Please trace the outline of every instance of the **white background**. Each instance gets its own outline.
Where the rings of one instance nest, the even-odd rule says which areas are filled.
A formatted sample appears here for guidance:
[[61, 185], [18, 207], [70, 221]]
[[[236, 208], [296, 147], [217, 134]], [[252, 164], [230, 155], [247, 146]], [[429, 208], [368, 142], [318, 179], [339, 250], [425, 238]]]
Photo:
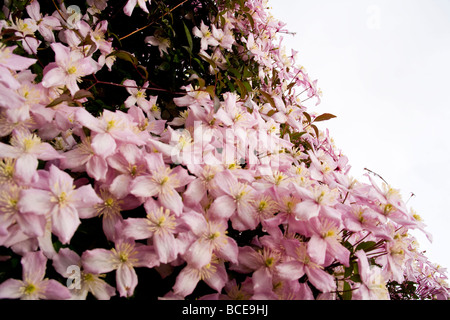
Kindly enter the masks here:
[[[350, 174], [362, 182], [369, 182], [363, 175], [365, 167], [379, 174], [393, 187], [400, 190], [404, 200], [423, 218], [434, 238], [432, 244], [420, 233], [414, 233], [430, 260], [450, 270], [450, 212], [449, 208], [450, 194], [450, 0], [313, 0], [270, 0], [268, 4], [274, 17], [288, 24], [284, 27], [297, 35], [283, 35], [286, 47], [298, 51], [297, 62], [305, 67], [312, 79], [318, 79], [318, 84], [323, 92], [322, 103], [310, 109], [311, 112], [334, 114], [338, 117], [319, 124], [321, 129], [328, 128], [338, 148], [347, 156], [352, 167]], [[411, 192], [416, 195], [410, 199]]]

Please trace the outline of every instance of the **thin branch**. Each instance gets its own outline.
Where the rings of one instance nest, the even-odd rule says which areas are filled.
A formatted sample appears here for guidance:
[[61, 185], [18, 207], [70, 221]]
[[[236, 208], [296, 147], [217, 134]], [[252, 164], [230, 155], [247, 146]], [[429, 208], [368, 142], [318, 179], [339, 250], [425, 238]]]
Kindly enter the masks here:
[[[143, 30], [152, 25], [155, 21], [155, 20], [151, 22], [143, 27], [140, 28], [118, 39], [120, 40], [120, 41], [138, 32]], [[158, 20], [162, 19], [162, 18], [168, 14], [169, 14], [177, 8], [187, 2], [187, 0], [184, 0], [169, 11], [162, 15]]]

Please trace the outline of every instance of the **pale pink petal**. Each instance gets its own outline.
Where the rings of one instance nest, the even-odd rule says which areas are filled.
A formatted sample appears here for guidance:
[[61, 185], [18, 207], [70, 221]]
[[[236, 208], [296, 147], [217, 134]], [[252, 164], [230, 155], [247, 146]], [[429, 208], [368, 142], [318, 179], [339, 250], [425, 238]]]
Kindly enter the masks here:
[[72, 295], [68, 288], [55, 280], [51, 279], [52, 280], [48, 280], [44, 281], [45, 285], [44, 295], [46, 300], [63, 300], [70, 299]]
[[336, 290], [336, 286], [335, 279], [334, 277], [318, 267], [307, 267], [305, 271], [308, 277], [309, 282], [315, 287], [322, 292], [330, 292]]
[[172, 233], [163, 232], [165, 233], [156, 233], [153, 238], [153, 243], [160, 262], [164, 264], [171, 262], [177, 258], [178, 252], [178, 245]]
[[326, 253], [327, 247], [327, 242], [321, 237], [317, 235], [313, 235], [309, 241], [308, 244], [307, 252], [313, 261], [321, 265], [324, 264], [325, 260]]
[[26, 234], [31, 237], [40, 237], [44, 235], [45, 227], [46, 223], [46, 219], [45, 215], [37, 214], [30, 212], [21, 212], [17, 217], [17, 221], [20, 226], [22, 231]]
[[298, 261], [289, 261], [280, 264], [276, 266], [277, 275], [279, 275], [282, 279], [291, 280], [296, 280], [300, 279], [305, 273], [304, 268], [304, 264]]
[[87, 161], [86, 166], [86, 172], [93, 178], [98, 181], [101, 181], [105, 179], [108, 170], [108, 166], [106, 160], [103, 158], [99, 156], [94, 155]]
[[78, 215], [77, 210], [71, 206], [67, 205], [62, 208], [58, 209], [54, 208], [52, 211], [52, 232], [57, 235], [60, 241], [64, 244], [69, 243], [74, 234], [81, 222]]
[[104, 132], [104, 131], [100, 125], [99, 120], [96, 118], [84, 108], [80, 108], [76, 111], [75, 115], [75, 119], [81, 124], [85, 127], [95, 132]]
[[227, 195], [222, 195], [215, 199], [211, 206], [209, 210], [212, 216], [219, 218], [227, 219], [231, 217], [236, 211], [236, 204], [233, 198]]
[[77, 253], [72, 250], [68, 248], [61, 248], [58, 252], [58, 254], [53, 257], [53, 266], [57, 272], [63, 276], [63, 277], [67, 277], [71, 275], [71, 272], [67, 272], [70, 271], [69, 266], [77, 266], [81, 264], [81, 258]]
[[364, 250], [359, 250], [355, 252], [355, 255], [358, 259], [358, 268], [361, 279], [363, 283], [368, 283], [369, 270], [369, 266], [368, 261], [366, 254]]
[[22, 258], [21, 262], [22, 266], [23, 280], [36, 284], [43, 280], [45, 275], [47, 258], [43, 254], [40, 250], [35, 252], [29, 252], [25, 254]]
[[8, 279], [6, 280], [0, 284], [0, 299], [19, 299], [22, 295], [22, 289], [23, 285], [24, 285], [22, 281], [14, 279]]
[[[20, 156], [20, 152], [14, 147], [10, 145], [5, 144], [0, 142], [0, 153], [3, 158], [16, 158]], [[0, 93], [1, 95], [1, 91]]]
[[123, 9], [125, 14], [129, 16], [131, 16], [134, 9], [137, 3], [137, 0], [128, 0], [128, 1], [124, 8]]
[[254, 206], [253, 206], [248, 202], [239, 202], [237, 206], [237, 216], [244, 225], [246, 230], [251, 230], [255, 229], [259, 222], [257, 218]]
[[66, 66], [70, 58], [70, 48], [69, 48], [65, 46], [60, 43], [53, 43], [50, 45], [55, 54], [55, 62], [60, 66]]
[[341, 244], [335, 239], [329, 241], [327, 241], [328, 245], [328, 250], [332, 256], [344, 265], [344, 266], [349, 267], [349, 263], [350, 251]]
[[38, 165], [38, 160], [35, 155], [29, 154], [23, 154], [23, 155], [19, 157], [16, 161], [15, 166], [15, 174], [19, 179], [25, 183], [30, 183], [33, 179], [36, 174], [36, 172]]
[[210, 287], [218, 292], [221, 292], [228, 280], [228, 276], [226, 271], [224, 267], [222, 266], [218, 266], [215, 272], [210, 275], [209, 277], [204, 280]]
[[311, 200], [304, 200], [296, 205], [294, 212], [296, 219], [301, 220], [309, 220], [310, 218], [318, 216], [321, 206], [315, 202]]
[[192, 293], [197, 285], [200, 279], [199, 275], [197, 270], [192, 267], [188, 265], [178, 274], [175, 284], [173, 287], [174, 294], [184, 297]]
[[202, 214], [192, 211], [190, 211], [183, 214], [180, 219], [186, 224], [197, 237], [200, 237], [205, 231], [207, 227], [207, 223], [205, 218]]
[[137, 285], [138, 281], [137, 275], [134, 268], [130, 267], [126, 264], [121, 264], [116, 272], [116, 281], [117, 289], [121, 297], [128, 297], [132, 296]]
[[212, 254], [213, 249], [210, 241], [207, 241], [200, 238], [191, 245], [187, 251], [185, 255], [185, 260], [191, 265], [195, 268], [199, 269], [205, 266], [211, 262]]
[[18, 207], [21, 212], [31, 212], [37, 214], [43, 215], [49, 213], [52, 209], [55, 204], [50, 202], [51, 195], [48, 191], [35, 189], [23, 189], [20, 195], [20, 199], [18, 203]]
[[72, 195], [72, 199], [78, 208], [91, 207], [95, 206], [95, 205], [103, 202], [103, 201], [96, 193], [91, 185], [89, 184], [90, 185], [85, 185], [80, 187], [73, 191]]
[[115, 178], [114, 179], [109, 188], [109, 190], [113, 195], [119, 199], [121, 199], [125, 197], [129, 194], [130, 190], [130, 185], [132, 181], [133, 180], [131, 176], [124, 174], [120, 175], [119, 175]]
[[182, 215], [181, 214], [183, 210], [183, 204], [182, 199], [178, 192], [174, 189], [167, 189], [163, 192], [159, 193], [159, 199], [162, 205], [168, 209], [175, 213], [176, 216]]
[[159, 260], [157, 255], [153, 247], [152, 246], [142, 245], [136, 245], [135, 249], [136, 255], [134, 256], [138, 261], [134, 263], [135, 268], [136, 267], [143, 267], [152, 268], [156, 266], [159, 266]]
[[101, 155], [104, 159], [105, 158], [111, 155], [115, 152], [117, 144], [110, 134], [106, 133], [98, 133], [100, 134], [96, 134], [92, 141], [91, 145], [94, 151], [97, 155]]
[[229, 237], [226, 237], [226, 243], [222, 246], [220, 248], [217, 252], [215, 252], [218, 257], [230, 262], [234, 263], [238, 263], [239, 248], [236, 242], [233, 238]]
[[217, 183], [217, 185], [224, 194], [232, 195], [232, 191], [236, 188], [236, 186], [238, 183], [237, 178], [228, 170], [224, 170], [215, 174], [214, 179]]
[[261, 259], [259, 259], [259, 256], [254, 249], [248, 246], [244, 246], [246, 247], [240, 247], [239, 250], [239, 254], [238, 258], [239, 264], [251, 270], [256, 270], [263, 266]]
[[124, 236], [130, 238], [137, 240], [146, 239], [153, 237], [153, 233], [150, 229], [150, 227], [148, 219], [142, 218], [129, 218], [124, 221], [122, 232]]
[[66, 82], [66, 78], [67, 76], [66, 72], [62, 69], [58, 67], [55, 66], [54, 68], [48, 70], [45, 74], [42, 80], [42, 84], [45, 88], [49, 88], [55, 86], [64, 86]]
[[206, 194], [206, 188], [203, 182], [199, 179], [195, 179], [188, 185], [186, 190], [183, 194], [183, 202], [188, 205], [191, 206], [196, 204], [200, 202]]
[[115, 266], [113, 258], [113, 254], [110, 250], [102, 249], [94, 249], [85, 251], [82, 255], [82, 263], [83, 267], [86, 272], [91, 273], [98, 274], [107, 273], [115, 269]]
[[140, 176], [135, 179], [131, 185], [131, 189], [130, 190], [131, 194], [132, 194], [138, 197], [151, 197], [159, 193], [160, 187], [148, 176]]

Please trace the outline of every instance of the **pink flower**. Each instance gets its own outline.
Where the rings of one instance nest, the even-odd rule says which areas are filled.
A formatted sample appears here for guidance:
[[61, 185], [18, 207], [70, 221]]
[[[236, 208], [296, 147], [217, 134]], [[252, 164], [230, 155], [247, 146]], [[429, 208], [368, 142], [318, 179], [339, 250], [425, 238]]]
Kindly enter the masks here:
[[[149, 12], [146, 5], [147, 0], [128, 0], [123, 10], [126, 15], [131, 16], [137, 3], [139, 6], [144, 12], [149, 13]], [[151, 0], [148, 0], [149, 4], [151, 3]]]
[[225, 285], [228, 279], [228, 275], [224, 266], [223, 262], [219, 262], [215, 257], [212, 262], [200, 268], [197, 268], [188, 264], [181, 271], [176, 278], [176, 282], [173, 288], [174, 293], [182, 297], [185, 297], [193, 292], [197, 285], [199, 281], [203, 280], [207, 284], [212, 288], [218, 292], [221, 292]]
[[253, 204], [255, 193], [254, 189], [250, 186], [248, 184], [239, 182], [235, 176], [228, 170], [217, 173], [215, 176], [219, 189], [216, 191], [220, 192], [210, 207], [209, 211], [214, 217], [226, 219], [230, 218], [233, 224], [233, 228], [237, 230], [244, 230], [256, 228], [258, 221], [255, 208]]
[[177, 231], [177, 221], [175, 217], [169, 210], [162, 207], [158, 207], [153, 201], [147, 201], [145, 207], [147, 214], [147, 218], [129, 218], [124, 221], [123, 235], [137, 240], [148, 239], [152, 239], [155, 250], [159, 258], [159, 261], [164, 264], [171, 262], [177, 258], [178, 252], [178, 245], [174, 235]]
[[71, 49], [59, 43], [51, 43], [51, 47], [55, 53], [55, 62], [48, 64], [44, 70], [44, 76], [42, 80], [43, 86], [47, 88], [56, 87], [67, 87], [72, 95], [80, 89], [77, 83], [81, 81], [81, 77], [98, 72], [98, 65], [91, 57], [85, 57], [83, 53]]
[[21, 191], [21, 198], [18, 204], [20, 211], [25, 213], [29, 212], [48, 217], [51, 219], [53, 233], [58, 236], [59, 240], [64, 244], [69, 243], [80, 223], [78, 209], [82, 208], [91, 207], [102, 201], [94, 191], [91, 185], [86, 185], [75, 189], [73, 185], [73, 179], [70, 175], [51, 164], [49, 171], [48, 177], [43, 178], [39, 183], [43, 189], [26, 189]]
[[288, 241], [285, 241], [285, 246], [287, 254], [293, 258], [292, 260], [287, 260], [279, 264], [276, 268], [279, 275], [282, 278], [290, 280], [298, 280], [306, 274], [310, 283], [315, 287], [322, 292], [328, 292], [336, 290], [336, 285], [335, 278], [324, 270], [320, 264], [312, 257], [308, 254], [309, 248], [309, 243], [300, 242], [297, 240], [292, 240]]
[[390, 300], [389, 292], [386, 286], [386, 282], [382, 274], [382, 270], [376, 266], [369, 266], [368, 261], [366, 254], [363, 250], [359, 250], [354, 254], [358, 259], [358, 264], [359, 274], [361, 278], [362, 283], [358, 288], [352, 296], [362, 300]]
[[71, 296], [70, 292], [67, 287], [64, 286], [55, 280], [44, 279], [46, 268], [46, 264], [47, 260], [40, 250], [36, 252], [29, 252], [24, 255], [21, 260], [23, 272], [23, 280], [9, 279], [0, 284], [0, 299], [11, 299], [34, 300], [46, 299], [51, 300], [62, 300], [69, 299]]
[[202, 20], [200, 27], [195, 26], [192, 31], [193, 35], [201, 39], [201, 50], [205, 51], [206, 49], [207, 51], [209, 45], [214, 47], [219, 45], [218, 39], [214, 38], [214, 37], [208, 26], [204, 24]]
[[58, 254], [53, 257], [53, 266], [57, 272], [63, 276], [72, 280], [69, 287], [73, 300], [85, 300], [89, 292], [90, 293], [99, 300], [110, 300], [110, 298], [116, 294], [115, 288], [110, 285], [102, 278], [105, 275], [100, 275], [83, 272], [81, 264], [81, 257], [75, 252], [68, 248], [61, 248], [58, 253]]
[[191, 265], [196, 268], [199, 269], [210, 263], [213, 256], [232, 262], [237, 263], [238, 251], [238, 246], [234, 239], [231, 238], [226, 235], [228, 226], [226, 220], [207, 220], [204, 215], [191, 211], [183, 214], [181, 218], [184, 222], [191, 230], [197, 238], [189, 247], [184, 256], [185, 260]]
[[147, 113], [149, 111], [151, 107], [150, 103], [146, 98], [146, 87], [148, 86], [148, 82], [145, 83], [142, 87], [142, 89], [138, 89], [137, 86], [136, 82], [133, 80], [128, 79], [123, 82], [123, 83], [126, 87], [127, 92], [131, 95], [124, 101], [125, 107], [129, 108], [132, 106], [136, 104], [141, 108]]
[[162, 205], [174, 212], [178, 217], [181, 213], [183, 208], [182, 198], [176, 189], [183, 187], [194, 179], [194, 176], [189, 176], [186, 170], [180, 166], [177, 166], [173, 169], [165, 165], [161, 153], [153, 153], [146, 156], [148, 170], [150, 174], [140, 176], [134, 179], [131, 185], [131, 193], [137, 197], [148, 198], [157, 195]]
[[345, 266], [349, 266], [350, 251], [341, 244], [341, 239], [339, 235], [341, 227], [336, 222], [336, 221], [324, 218], [319, 218], [315, 217], [310, 220], [310, 227], [314, 233], [311, 237], [308, 243], [308, 255], [321, 265], [328, 265], [336, 259]]
[[107, 273], [116, 270], [116, 282], [117, 288], [121, 297], [128, 297], [132, 296], [137, 285], [138, 281], [137, 275], [134, 267], [143, 267], [152, 268], [159, 265], [159, 260], [152, 247], [134, 243], [131, 239], [118, 239], [115, 244], [115, 247], [110, 250], [100, 249], [87, 250], [82, 255], [82, 265], [85, 271], [89, 273], [98, 274]]
[[82, 125], [90, 129], [94, 133], [91, 133], [91, 145], [96, 154], [103, 156], [105, 158], [115, 153], [117, 146], [117, 142], [125, 142], [132, 143], [136, 145], [144, 145], [145, 141], [134, 132], [134, 125], [131, 121], [129, 115], [117, 110], [114, 113], [108, 110], [104, 110], [101, 116], [98, 119], [91, 114], [84, 108], [79, 108], [75, 115], [76, 120]]
[[38, 159], [43, 160], [51, 160], [64, 158], [49, 144], [41, 141], [41, 138], [37, 135], [32, 133], [27, 130], [19, 130], [15, 129], [12, 133], [10, 145], [5, 144], [0, 142], [0, 154], [4, 157], [16, 159], [15, 168], [16, 176], [26, 182], [30, 182], [34, 175], [38, 166]]
[[76, 145], [73, 149], [68, 151], [64, 153], [65, 158], [61, 159], [60, 163], [61, 169], [70, 169], [74, 172], [81, 172], [85, 171], [89, 176], [93, 178], [97, 181], [101, 181], [105, 180], [108, 170], [108, 164], [103, 154], [97, 154], [92, 146], [90, 137], [82, 137], [80, 143]]
[[[16, 46], [7, 47], [3, 45], [0, 49], [0, 84], [3, 84], [7, 88], [14, 89], [18, 89], [21, 85], [19, 81], [11, 74], [10, 70], [19, 71], [27, 69], [37, 61], [36, 59], [29, 58], [14, 54], [13, 51], [18, 47]], [[3, 97], [8, 97], [8, 94]]]

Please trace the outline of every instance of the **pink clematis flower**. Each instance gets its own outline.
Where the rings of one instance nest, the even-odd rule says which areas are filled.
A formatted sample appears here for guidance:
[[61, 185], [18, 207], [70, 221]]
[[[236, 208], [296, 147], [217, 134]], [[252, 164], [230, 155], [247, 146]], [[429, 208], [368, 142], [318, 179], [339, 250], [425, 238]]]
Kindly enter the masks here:
[[160, 262], [165, 264], [171, 262], [177, 258], [178, 254], [178, 246], [174, 235], [177, 231], [177, 221], [175, 217], [169, 210], [159, 206], [153, 201], [148, 201], [144, 204], [147, 214], [147, 218], [129, 218], [124, 221], [123, 234], [128, 237], [138, 240], [147, 239], [152, 239], [155, 250], [158, 255]]
[[53, 257], [53, 266], [57, 272], [67, 279], [68, 277], [67, 285], [72, 295], [71, 300], [85, 300], [88, 294], [90, 293], [99, 300], [110, 300], [110, 298], [116, 294], [115, 288], [108, 284], [101, 278], [105, 275], [99, 275], [85, 272], [82, 268], [81, 261], [81, 257], [75, 252], [68, 248], [61, 248], [58, 253], [58, 254]]
[[194, 176], [189, 176], [186, 170], [180, 166], [174, 168], [170, 168], [165, 165], [161, 153], [153, 153], [146, 156], [147, 167], [150, 174], [140, 176], [134, 179], [131, 185], [131, 194], [132, 194], [138, 197], [147, 198], [157, 195], [162, 205], [174, 212], [178, 216], [182, 213], [183, 207], [182, 198], [176, 189], [183, 187], [196, 178]]
[[48, 177], [42, 177], [38, 184], [43, 188], [39, 189], [30, 188], [22, 190], [20, 199], [18, 203], [19, 210], [25, 213], [29, 212], [48, 217], [51, 219], [52, 227], [52, 231], [59, 239], [64, 244], [69, 243], [80, 223], [78, 209], [82, 208], [91, 207], [102, 201], [94, 191], [91, 185], [87, 185], [74, 189], [73, 183], [73, 179], [70, 175], [51, 164], [49, 170]]
[[[14, 89], [18, 89], [21, 85], [19, 81], [11, 74], [10, 70], [17, 71], [25, 70], [35, 63], [38, 60], [34, 59], [20, 56], [13, 53], [17, 46], [6, 47], [5, 45], [0, 48], [0, 82], [5, 88]], [[1, 100], [8, 98], [8, 95], [2, 96], [4, 99], [0, 99], [0, 105], [4, 106]]]
[[40, 137], [26, 130], [15, 129], [13, 130], [9, 145], [0, 142], [0, 154], [4, 157], [15, 159], [15, 172], [17, 177], [27, 183], [31, 182], [32, 179], [36, 172], [38, 165], [38, 159], [47, 161], [51, 160], [64, 158], [49, 144], [41, 141]]
[[386, 286], [386, 282], [382, 274], [382, 270], [376, 266], [369, 266], [368, 261], [366, 254], [363, 250], [359, 250], [354, 254], [358, 259], [358, 268], [362, 283], [352, 296], [362, 300], [390, 300], [389, 292]]
[[83, 136], [80, 143], [76, 145], [73, 149], [68, 151], [64, 154], [65, 158], [61, 159], [60, 163], [61, 169], [70, 169], [74, 172], [81, 172], [86, 171], [90, 177], [94, 178], [97, 181], [101, 181], [105, 180], [108, 170], [108, 164], [106, 160], [102, 154], [95, 152], [92, 146], [90, 137], [85, 137]]
[[72, 95], [80, 89], [77, 83], [81, 81], [81, 77], [97, 72], [99, 68], [98, 64], [90, 57], [85, 57], [82, 52], [71, 50], [70, 48], [58, 43], [51, 43], [51, 47], [55, 53], [55, 62], [48, 65], [44, 69], [44, 76], [42, 80], [43, 86], [47, 88], [56, 87], [67, 87]]
[[306, 274], [310, 283], [315, 287], [322, 292], [330, 292], [336, 290], [335, 278], [331, 275], [323, 270], [322, 266], [315, 259], [308, 254], [308, 249], [309, 243], [300, 242], [297, 240], [292, 240], [288, 241], [285, 241], [285, 246], [287, 254], [294, 259], [284, 261], [277, 266], [276, 267], [279, 276], [284, 279], [291, 280], [298, 280]]
[[47, 259], [42, 252], [38, 251], [36, 252], [29, 252], [24, 255], [21, 260], [23, 271], [23, 280], [9, 279], [0, 284], [0, 299], [41, 300], [39, 299], [56, 300], [65, 300], [70, 298], [71, 294], [68, 288], [55, 280], [51, 279], [44, 279]]
[[236, 263], [238, 262], [238, 246], [234, 239], [226, 235], [228, 226], [226, 220], [207, 220], [204, 215], [191, 211], [183, 214], [181, 219], [191, 230], [195, 235], [197, 239], [192, 243], [184, 255], [185, 260], [191, 265], [196, 268], [201, 268], [210, 263], [213, 256]]
[[318, 263], [322, 265], [329, 265], [335, 258], [344, 265], [348, 267], [349, 263], [350, 251], [341, 244], [341, 240], [339, 235], [340, 231], [340, 225], [337, 224], [336, 221], [324, 218], [319, 218], [315, 217], [310, 220], [310, 226], [314, 233], [308, 243], [308, 254]]
[[[148, 9], [146, 5], [147, 0], [128, 0], [123, 10], [126, 15], [131, 16], [133, 11], [137, 4], [139, 5], [139, 6], [144, 12], [149, 13]], [[151, 0], [148, 0], [149, 4], [151, 3]]]
[[226, 219], [230, 218], [235, 229], [239, 231], [256, 228], [258, 221], [255, 207], [254, 207], [253, 202], [255, 194], [255, 190], [250, 185], [239, 182], [235, 176], [228, 170], [224, 170], [224, 171], [217, 173], [214, 178], [217, 182], [218, 189], [219, 194], [212, 204], [209, 210], [212, 216]]
[[185, 297], [193, 292], [197, 285], [199, 281], [203, 280], [207, 284], [216, 291], [221, 292], [225, 285], [228, 280], [228, 276], [223, 262], [219, 262], [217, 258], [214, 258], [212, 262], [200, 268], [197, 268], [188, 264], [181, 271], [176, 278], [176, 282], [173, 288], [174, 294], [175, 294], [181, 297]]
[[104, 249], [95, 249], [85, 251], [82, 255], [82, 266], [87, 273], [100, 274], [107, 273], [116, 270], [116, 280], [117, 288], [121, 297], [128, 297], [132, 296], [137, 285], [138, 279], [134, 267], [143, 267], [152, 268], [159, 265], [159, 260], [153, 248], [149, 246], [137, 244], [130, 239], [118, 239], [115, 244], [115, 247], [110, 250]]
[[94, 151], [105, 158], [115, 153], [117, 146], [117, 142], [126, 142], [133, 143], [140, 146], [145, 144], [145, 141], [133, 131], [133, 125], [128, 114], [118, 111], [112, 112], [108, 110], [104, 110], [101, 116], [97, 118], [92, 115], [85, 108], [80, 108], [75, 115], [76, 120], [82, 125], [90, 129], [94, 133], [91, 133], [91, 145]]
[[135, 104], [141, 108], [147, 113], [148, 113], [151, 107], [150, 103], [146, 98], [146, 89], [148, 85], [148, 82], [144, 83], [144, 84], [141, 89], [138, 89], [137, 86], [136, 82], [134, 80], [126, 79], [123, 83], [126, 87], [127, 92], [131, 95], [124, 101], [125, 107], [129, 108]]
[[214, 37], [209, 27], [202, 21], [200, 27], [195, 26], [192, 31], [193, 35], [201, 39], [201, 50], [203, 51], [207, 50], [209, 45], [210, 46], [215, 47], [219, 45], [219, 41]]

